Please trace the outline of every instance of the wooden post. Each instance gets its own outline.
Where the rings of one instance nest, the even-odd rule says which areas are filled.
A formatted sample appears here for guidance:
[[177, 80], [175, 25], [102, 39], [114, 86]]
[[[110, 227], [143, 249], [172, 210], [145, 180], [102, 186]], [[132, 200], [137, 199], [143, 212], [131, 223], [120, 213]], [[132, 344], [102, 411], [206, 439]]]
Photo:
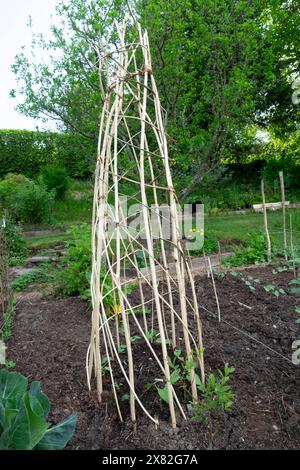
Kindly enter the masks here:
[[267, 248], [267, 257], [269, 263], [271, 260], [271, 242], [268, 227], [268, 222], [266, 205], [265, 194], [264, 185], [264, 181], [262, 178], [261, 183], [262, 203], [263, 208], [264, 220], [264, 229], [266, 238]]
[[286, 223], [286, 210], [285, 197], [285, 193], [284, 178], [283, 171], [280, 171], [279, 173], [281, 192], [282, 209], [283, 227], [283, 236], [284, 244], [285, 258], [287, 261], [287, 247], [288, 249], [287, 242]]
[[295, 254], [294, 248], [293, 235], [293, 226], [292, 219], [292, 215], [290, 212], [290, 239], [291, 251], [293, 266], [294, 278], [296, 278], [296, 271]]
[[219, 301], [217, 291], [215, 282], [214, 275], [211, 262], [210, 257], [208, 257], [209, 268], [212, 280], [215, 297], [217, 306], [218, 316], [218, 320], [220, 324], [221, 321], [221, 314]]

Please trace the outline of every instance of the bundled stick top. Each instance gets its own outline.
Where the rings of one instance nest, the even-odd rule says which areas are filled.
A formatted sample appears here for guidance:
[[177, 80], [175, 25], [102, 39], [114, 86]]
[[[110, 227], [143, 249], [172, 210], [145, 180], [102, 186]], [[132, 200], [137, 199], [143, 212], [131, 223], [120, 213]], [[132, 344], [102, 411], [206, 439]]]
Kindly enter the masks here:
[[151, 358], [161, 388], [169, 407], [172, 426], [176, 427], [176, 407], [186, 417], [176, 393], [176, 385], [169, 365], [175, 348], [180, 349], [189, 366], [189, 379], [192, 399], [197, 401], [197, 381], [204, 381], [202, 333], [195, 288], [188, 260], [184, 252], [181, 237], [181, 220], [178, 213], [178, 203], [172, 182], [163, 112], [152, 68], [148, 36], [137, 23], [131, 27], [124, 23], [116, 26], [118, 37], [114, 50], [102, 51], [95, 45], [99, 58], [99, 70], [100, 84], [104, 99], [100, 127], [95, 182], [92, 238], [93, 253], [91, 287], [93, 306], [91, 341], [87, 357], [87, 371], [88, 383], [91, 388], [93, 374], [96, 378], [99, 401], [101, 401], [105, 385], [111, 386], [120, 418], [123, 419], [118, 391], [122, 386], [122, 395], [129, 398], [131, 420], [136, 421], [137, 404], [152, 421], [158, 423], [157, 417], [147, 410], [140, 395], [142, 377], [139, 371], [137, 347]]

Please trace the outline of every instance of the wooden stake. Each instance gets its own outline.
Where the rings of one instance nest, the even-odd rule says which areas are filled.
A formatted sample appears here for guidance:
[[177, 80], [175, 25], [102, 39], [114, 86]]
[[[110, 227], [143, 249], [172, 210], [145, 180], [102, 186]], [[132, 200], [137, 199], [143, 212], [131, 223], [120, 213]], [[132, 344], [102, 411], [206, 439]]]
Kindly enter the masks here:
[[285, 197], [285, 193], [284, 176], [283, 171], [280, 171], [279, 173], [281, 192], [282, 209], [283, 229], [283, 235], [284, 245], [285, 257], [286, 261], [288, 259], [287, 252], [288, 245], [287, 244], [286, 222], [286, 208]]
[[264, 222], [264, 229], [266, 238], [267, 250], [267, 257], [269, 263], [271, 260], [271, 242], [268, 227], [268, 221], [266, 205], [265, 194], [264, 184], [264, 180], [262, 178], [261, 183], [262, 203], [263, 208]]
[[293, 238], [293, 228], [292, 215], [290, 212], [290, 239], [291, 251], [293, 266], [294, 277], [296, 280], [296, 271], [295, 254]]
[[218, 316], [219, 324], [221, 321], [221, 313], [220, 309], [219, 300], [218, 296], [215, 282], [214, 275], [213, 271], [210, 257], [208, 257], [208, 260], [210, 272], [212, 280], [215, 297], [217, 306]]

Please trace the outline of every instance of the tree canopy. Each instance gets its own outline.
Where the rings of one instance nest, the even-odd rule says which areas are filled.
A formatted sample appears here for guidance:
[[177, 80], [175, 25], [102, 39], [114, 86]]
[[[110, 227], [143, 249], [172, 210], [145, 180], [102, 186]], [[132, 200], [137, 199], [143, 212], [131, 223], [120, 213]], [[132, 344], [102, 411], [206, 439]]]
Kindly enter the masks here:
[[[61, 131], [78, 133], [92, 140], [97, 138], [99, 117], [102, 105], [98, 75], [98, 61], [92, 44], [114, 43], [114, 21], [122, 20], [129, 10], [129, 4], [149, 34], [155, 73], [163, 105], [166, 110], [170, 152], [175, 180], [183, 198], [187, 198], [193, 188], [208, 172], [212, 172], [228, 157], [237, 161], [257, 149], [257, 130], [265, 131], [279, 140], [286, 136], [293, 141], [292, 134], [299, 131], [299, 108], [292, 97], [299, 72], [300, 15], [297, 0], [282, 1], [278, 0], [188, 0], [181, 2], [175, 0], [139, 0], [132, 2], [121, 0], [68, 0], [58, 2], [57, 11], [59, 22], [52, 26], [52, 39], [47, 41], [40, 35], [34, 35], [30, 52], [23, 50], [17, 55], [13, 67], [18, 83], [18, 89], [11, 92], [13, 96], [21, 95], [22, 101], [18, 108], [23, 113], [35, 118], [42, 117], [54, 120]], [[45, 60], [37, 60], [41, 53], [45, 55]]]

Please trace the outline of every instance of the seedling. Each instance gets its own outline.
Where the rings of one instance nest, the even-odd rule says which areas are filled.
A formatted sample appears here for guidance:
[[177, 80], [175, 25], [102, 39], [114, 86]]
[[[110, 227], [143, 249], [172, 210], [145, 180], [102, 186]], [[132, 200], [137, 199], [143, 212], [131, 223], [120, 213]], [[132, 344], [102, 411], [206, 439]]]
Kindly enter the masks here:
[[[175, 349], [173, 353], [173, 359], [169, 359], [169, 366], [171, 371], [170, 379], [172, 385], [178, 384], [183, 390], [185, 395], [189, 393], [189, 385], [191, 381], [191, 371], [196, 369], [197, 365], [197, 361], [195, 359], [195, 353], [192, 349], [191, 353], [190, 358], [186, 358], [182, 357], [182, 351], [179, 349]], [[168, 390], [166, 384], [164, 388], [156, 387], [158, 393], [161, 399], [167, 403], [168, 403]], [[195, 381], [197, 386], [201, 384], [200, 377], [195, 373]], [[198, 355], [202, 354], [201, 350], [197, 351]]]
[[259, 278], [254, 278], [251, 276], [245, 276], [242, 274], [235, 271], [230, 271], [229, 273], [231, 276], [236, 278], [243, 282], [248, 289], [253, 292], [257, 291], [256, 290], [256, 286], [257, 284], [261, 284], [261, 282]]
[[225, 364], [224, 372], [218, 370], [219, 377], [212, 373], [209, 377], [206, 384], [199, 384], [198, 389], [203, 393], [199, 401], [192, 403], [194, 410], [193, 420], [204, 422], [208, 425], [209, 433], [209, 448], [212, 449], [214, 439], [220, 427], [220, 420], [223, 414], [227, 413], [231, 410], [235, 394], [232, 391], [231, 387], [228, 383], [230, 379], [230, 375], [234, 373], [235, 369]]
[[269, 284], [269, 285], [264, 286], [264, 290], [268, 293], [270, 293], [276, 297], [278, 298], [279, 296], [287, 294], [286, 293], [282, 288], [278, 288], [274, 285], [273, 284]]
[[299, 295], [300, 293], [300, 279], [295, 279], [291, 281], [290, 280], [289, 285], [295, 286], [297, 287], [292, 287], [291, 289], [291, 293], [294, 294]]

